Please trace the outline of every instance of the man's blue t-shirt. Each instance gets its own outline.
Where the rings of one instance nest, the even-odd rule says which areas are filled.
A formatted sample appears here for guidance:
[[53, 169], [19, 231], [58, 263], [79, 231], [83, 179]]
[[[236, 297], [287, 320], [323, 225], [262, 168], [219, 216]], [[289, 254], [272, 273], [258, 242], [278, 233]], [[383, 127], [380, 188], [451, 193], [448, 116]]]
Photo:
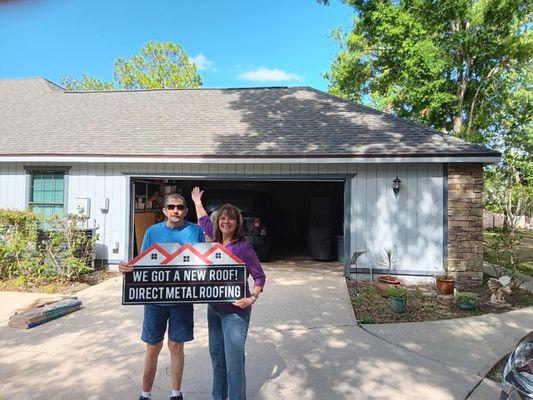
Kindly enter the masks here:
[[145, 233], [141, 248], [141, 253], [153, 244], [158, 243], [178, 243], [182, 245], [187, 244], [194, 244], [202, 242], [205, 242], [204, 234], [200, 226], [186, 221], [184, 223], [180, 228], [170, 228], [166, 225], [166, 221], [150, 226]]
[[[170, 228], [166, 225], [166, 221], [150, 226], [145, 233], [140, 251], [143, 252], [153, 244], [158, 243], [178, 243], [182, 245], [187, 244], [194, 244], [202, 242], [205, 242], [204, 234], [200, 226], [186, 221], [180, 228]], [[186, 304], [185, 305], [175, 305], [189, 310], [192, 314], [192, 304]], [[172, 304], [159, 304], [157, 305], [169, 307], [176, 306]]]

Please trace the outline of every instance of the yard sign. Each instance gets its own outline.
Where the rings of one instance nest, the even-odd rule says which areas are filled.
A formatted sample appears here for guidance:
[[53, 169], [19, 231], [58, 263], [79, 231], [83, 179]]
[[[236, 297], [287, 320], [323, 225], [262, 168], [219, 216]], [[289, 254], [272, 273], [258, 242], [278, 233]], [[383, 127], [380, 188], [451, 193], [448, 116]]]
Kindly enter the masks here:
[[162, 243], [151, 246], [132, 260], [133, 271], [124, 275], [122, 304], [179, 304], [202, 303], [231, 303], [246, 296], [246, 267], [241, 260], [219, 243], [199, 243], [195, 245], [186, 244], [182, 246], [178, 244]]

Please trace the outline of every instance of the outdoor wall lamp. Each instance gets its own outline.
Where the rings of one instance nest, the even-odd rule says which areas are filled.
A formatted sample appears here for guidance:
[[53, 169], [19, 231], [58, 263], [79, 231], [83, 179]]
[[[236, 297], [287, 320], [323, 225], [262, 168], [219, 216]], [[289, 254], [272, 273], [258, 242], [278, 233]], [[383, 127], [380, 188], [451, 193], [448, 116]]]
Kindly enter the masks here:
[[401, 184], [401, 180], [397, 177], [393, 180], [393, 184], [392, 187], [395, 197], [398, 197], [399, 195]]

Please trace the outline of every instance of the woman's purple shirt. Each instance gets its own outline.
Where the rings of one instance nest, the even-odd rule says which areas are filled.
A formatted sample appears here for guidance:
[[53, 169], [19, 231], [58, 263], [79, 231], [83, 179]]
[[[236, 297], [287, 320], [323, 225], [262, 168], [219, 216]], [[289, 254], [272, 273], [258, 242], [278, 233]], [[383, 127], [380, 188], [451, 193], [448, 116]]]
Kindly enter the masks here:
[[[266, 280], [266, 276], [255, 252], [250, 244], [245, 240], [231, 243], [226, 246], [226, 248], [243, 261], [246, 267], [248, 275], [251, 275], [254, 281], [254, 285], [264, 287]], [[214, 230], [213, 222], [210, 220], [208, 216], [203, 216], [198, 221], [205, 234], [212, 238]], [[217, 304], [216, 307], [226, 311], [240, 312], [249, 310], [252, 306], [242, 309], [231, 304]], [[247, 286], [246, 298], [250, 296], [250, 292]]]

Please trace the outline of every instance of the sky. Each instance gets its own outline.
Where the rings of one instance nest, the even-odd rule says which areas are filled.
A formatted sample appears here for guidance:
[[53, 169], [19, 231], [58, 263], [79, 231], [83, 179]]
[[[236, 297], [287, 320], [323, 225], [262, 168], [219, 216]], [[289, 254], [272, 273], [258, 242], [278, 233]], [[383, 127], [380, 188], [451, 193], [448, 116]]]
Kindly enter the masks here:
[[205, 87], [296, 86], [310, 86], [327, 91], [327, 82], [321, 75], [329, 70], [332, 59], [339, 50], [339, 45], [329, 37], [335, 27], [350, 28], [353, 10], [338, 0], [333, 0], [325, 7], [314, 0], [88, 0], [0, 0], [0, 78], [44, 77], [58, 84], [63, 76], [81, 77], [82, 72], [106, 81], [113, 81], [113, 64], [118, 57], [127, 58], [139, 53], [143, 45], [153, 40], [180, 44], [197, 65]]

